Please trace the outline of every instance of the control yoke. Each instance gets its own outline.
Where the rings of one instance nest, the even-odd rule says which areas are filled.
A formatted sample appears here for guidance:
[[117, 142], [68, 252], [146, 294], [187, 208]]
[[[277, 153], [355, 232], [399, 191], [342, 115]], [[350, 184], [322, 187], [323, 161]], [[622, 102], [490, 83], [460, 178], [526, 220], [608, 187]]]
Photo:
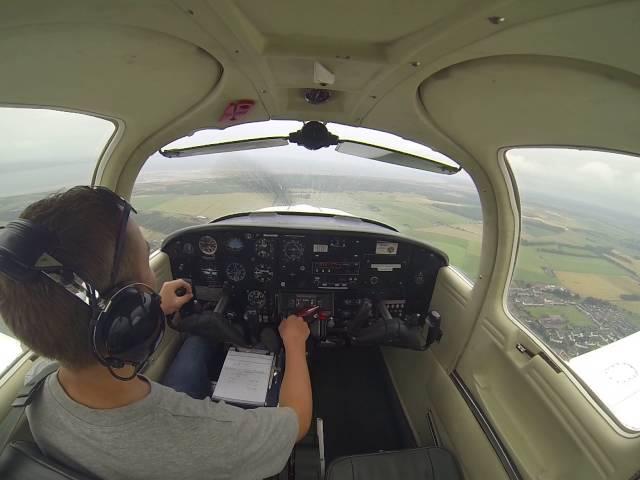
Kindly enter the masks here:
[[440, 314], [433, 310], [426, 316], [419, 314], [407, 315], [404, 319], [392, 316], [383, 300], [377, 302], [376, 307], [379, 317], [371, 317], [372, 305], [370, 300], [365, 300], [355, 317], [349, 324], [347, 329], [353, 344], [381, 344], [416, 350], [425, 350], [434, 342], [439, 342], [442, 336]]
[[350, 336], [355, 336], [370, 319], [373, 307], [372, 302], [368, 299], [364, 299], [357, 313], [353, 320], [349, 322], [347, 326], [347, 330]]
[[203, 310], [201, 305], [195, 299], [189, 308], [183, 308], [180, 320], [176, 323], [175, 319], [170, 320], [169, 325], [176, 330], [182, 331], [219, 341], [226, 342], [241, 346], [247, 345], [242, 331], [225, 318], [225, 312], [230, 300], [230, 294], [225, 290], [213, 310]]

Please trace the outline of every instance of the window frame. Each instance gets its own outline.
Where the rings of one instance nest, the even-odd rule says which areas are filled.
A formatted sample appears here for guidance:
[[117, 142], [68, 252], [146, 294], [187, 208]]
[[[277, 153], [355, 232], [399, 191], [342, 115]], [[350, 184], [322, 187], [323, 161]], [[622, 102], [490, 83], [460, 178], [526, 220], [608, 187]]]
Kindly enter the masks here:
[[501, 304], [505, 316], [534, 344], [552, 360], [558, 368], [569, 380], [586, 400], [615, 431], [623, 437], [629, 439], [640, 438], [640, 430], [635, 430], [623, 424], [606, 404], [578, 374], [557, 354], [525, 324], [512, 313], [508, 306], [508, 295], [517, 265], [522, 229], [522, 205], [517, 180], [507, 157], [507, 153], [512, 150], [523, 149], [570, 149], [585, 150], [629, 155], [640, 158], [640, 154], [619, 150], [598, 147], [555, 144], [539, 145], [526, 144], [506, 146], [498, 150], [497, 157], [498, 165], [508, 190], [510, 209], [513, 216], [514, 226], [514, 232], [511, 245], [509, 266], [506, 280], [503, 286]]

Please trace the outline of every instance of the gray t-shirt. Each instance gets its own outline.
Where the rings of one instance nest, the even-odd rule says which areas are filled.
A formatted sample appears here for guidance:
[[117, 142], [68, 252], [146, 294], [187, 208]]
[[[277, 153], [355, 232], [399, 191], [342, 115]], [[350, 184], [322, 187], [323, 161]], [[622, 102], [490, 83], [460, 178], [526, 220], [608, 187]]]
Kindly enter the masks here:
[[280, 472], [284, 467], [294, 445], [298, 432], [298, 421], [295, 412], [289, 408], [259, 408], [246, 410], [223, 403], [216, 403], [210, 400], [196, 400], [152, 381], [150, 393], [142, 400], [124, 407], [105, 410], [90, 409], [72, 400], [61, 387], [56, 374], [51, 374], [26, 411], [34, 438], [45, 454], [73, 468], [107, 480], [128, 479], [262, 479]]

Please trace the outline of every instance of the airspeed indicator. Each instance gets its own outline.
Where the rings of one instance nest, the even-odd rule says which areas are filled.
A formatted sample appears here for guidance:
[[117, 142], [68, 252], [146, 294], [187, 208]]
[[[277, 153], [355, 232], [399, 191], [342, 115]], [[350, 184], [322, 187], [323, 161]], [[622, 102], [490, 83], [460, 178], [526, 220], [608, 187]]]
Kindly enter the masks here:
[[200, 238], [198, 245], [201, 252], [205, 255], [211, 256], [215, 254], [217, 250], [217, 242], [212, 236], [206, 235]]

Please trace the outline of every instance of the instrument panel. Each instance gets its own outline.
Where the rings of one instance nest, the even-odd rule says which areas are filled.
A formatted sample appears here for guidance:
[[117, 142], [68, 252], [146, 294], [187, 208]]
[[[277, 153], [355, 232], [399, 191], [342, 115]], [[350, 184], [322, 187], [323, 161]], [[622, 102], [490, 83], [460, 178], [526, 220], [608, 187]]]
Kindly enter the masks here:
[[192, 284], [195, 298], [199, 303], [214, 306], [224, 294], [229, 298], [225, 313], [229, 321], [248, 326], [250, 336], [258, 336], [260, 325], [275, 325], [285, 316], [307, 306], [319, 304], [327, 321], [326, 336], [338, 335], [357, 314], [365, 300], [384, 304], [391, 315], [403, 318], [412, 314], [422, 314], [427, 311], [439, 269], [448, 263], [446, 257], [437, 250], [397, 234], [336, 230], [305, 230], [281, 228], [212, 225], [183, 230], [168, 238], [161, 249], [169, 255], [174, 278], [186, 278]]

